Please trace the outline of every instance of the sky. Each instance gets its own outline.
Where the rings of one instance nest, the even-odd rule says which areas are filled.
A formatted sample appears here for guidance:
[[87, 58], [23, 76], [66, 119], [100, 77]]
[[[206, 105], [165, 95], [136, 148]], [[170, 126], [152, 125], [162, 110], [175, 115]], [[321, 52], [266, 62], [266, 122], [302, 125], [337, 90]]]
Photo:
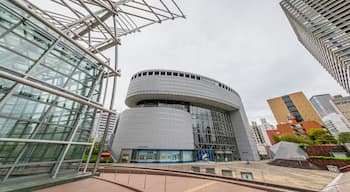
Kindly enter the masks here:
[[[128, 107], [124, 103], [131, 76], [141, 70], [148, 69], [170, 69], [196, 73], [213, 78], [224, 83], [237, 91], [241, 97], [249, 120], [256, 120], [260, 118], [265, 118], [272, 123], [276, 123], [266, 101], [267, 99], [280, 96], [299, 91], [303, 91], [308, 99], [313, 95], [328, 93], [333, 95], [338, 94], [346, 95], [346, 93], [301, 44], [297, 39], [280, 6], [278, 0], [220, 0], [216, 1], [208, 0], [177, 0], [178, 4], [182, 9], [187, 18], [168, 21], [145, 28], [141, 32], [122, 38], [122, 44], [119, 49], [119, 64], [122, 74], [118, 81], [115, 107], [119, 113]], [[112, 51], [106, 51], [107, 56], [113, 57]]]

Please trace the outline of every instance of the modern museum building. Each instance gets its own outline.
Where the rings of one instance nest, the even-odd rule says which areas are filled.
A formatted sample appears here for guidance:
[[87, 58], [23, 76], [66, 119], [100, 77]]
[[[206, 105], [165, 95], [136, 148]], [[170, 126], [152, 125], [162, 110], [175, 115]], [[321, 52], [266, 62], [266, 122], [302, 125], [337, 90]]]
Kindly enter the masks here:
[[219, 161], [250, 160], [257, 160], [258, 156], [255, 143], [249, 128], [248, 120], [240, 97], [237, 92], [228, 86], [213, 79], [196, 74], [181, 71], [163, 70], [144, 70], [132, 76], [125, 103], [130, 108], [121, 113], [119, 119], [112, 146], [111, 146], [113, 157], [120, 162], [145, 163], [175, 163], [190, 162], [202, 160]]

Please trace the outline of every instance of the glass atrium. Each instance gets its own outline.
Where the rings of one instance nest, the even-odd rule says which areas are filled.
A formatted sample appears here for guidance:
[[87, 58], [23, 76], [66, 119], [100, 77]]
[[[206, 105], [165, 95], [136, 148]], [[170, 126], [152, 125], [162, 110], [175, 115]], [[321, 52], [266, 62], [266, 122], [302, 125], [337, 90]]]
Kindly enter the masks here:
[[[8, 1], [0, 1], [0, 8], [0, 134], [0, 182], [21, 177], [37, 175], [55, 175], [67, 172], [77, 172], [83, 155], [89, 144], [89, 136], [91, 132], [96, 110], [101, 91], [103, 68], [98, 60], [34, 17]], [[88, 105], [76, 101], [83, 100], [92, 104]]]

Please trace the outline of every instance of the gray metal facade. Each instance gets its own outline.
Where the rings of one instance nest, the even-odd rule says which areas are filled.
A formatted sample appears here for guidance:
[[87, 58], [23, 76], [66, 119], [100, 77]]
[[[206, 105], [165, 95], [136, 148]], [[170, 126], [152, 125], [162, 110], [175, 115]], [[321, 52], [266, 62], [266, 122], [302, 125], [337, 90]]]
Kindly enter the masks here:
[[350, 93], [350, 24], [349, 13], [350, 15], [350, 6], [349, 1], [345, 0], [283, 0], [280, 4], [294, 30], [297, 35], [299, 40], [344, 89], [349, 93]]
[[146, 108], [135, 108], [129, 109], [121, 113], [117, 132], [115, 135], [114, 142], [112, 146], [112, 150], [113, 156], [119, 158], [121, 149], [163, 149], [194, 150], [194, 144], [192, 130], [192, 122], [191, 115], [184, 111], [178, 109], [155, 107], [148, 107]]
[[[145, 108], [150, 108], [147, 110], [158, 110], [166, 107], [171, 108], [177, 108], [174, 112], [181, 110], [192, 116], [192, 125], [191, 132], [193, 132], [194, 150], [208, 149], [212, 149], [216, 152], [225, 154], [225, 150], [230, 150], [238, 154], [234, 159], [251, 160], [257, 160], [258, 156], [255, 142], [252, 135], [240, 96], [231, 88], [224, 84], [212, 79], [199, 75], [180, 71], [162, 70], [148, 70], [139, 72], [132, 77], [126, 99], [126, 104], [133, 109], [126, 111], [129, 117], [132, 113], [137, 113], [142, 120], [150, 114], [142, 114], [141, 110]], [[125, 124], [118, 124], [117, 131], [112, 150], [115, 146], [118, 151], [122, 147], [129, 148], [133, 148], [138, 145], [136, 139], [134, 144], [125, 144], [123, 139], [119, 140], [117, 138], [131, 138], [138, 137], [137, 131], [132, 134], [123, 130], [128, 129], [133, 129], [133, 126]], [[171, 123], [157, 128], [152, 127], [158, 125], [144, 120], [143, 127], [144, 131], [156, 129], [172, 130]], [[197, 130], [195, 125], [200, 124], [206, 114], [212, 123], [205, 126], [210, 133], [203, 133], [203, 130]], [[172, 115], [152, 116], [153, 122], [162, 121], [164, 117], [170, 122], [172, 122]], [[172, 142], [177, 140], [182, 141], [182, 135], [174, 134], [175, 140], [169, 140], [165, 142]], [[155, 149], [162, 148], [163, 142], [156, 143], [151, 142]], [[213, 129], [213, 127], [220, 127], [220, 130]], [[125, 121], [121, 115], [120, 122]], [[134, 119], [141, 125], [142, 121]], [[206, 142], [200, 142], [203, 137]], [[159, 137], [153, 139], [159, 140]], [[167, 145], [176, 145], [176, 143]]]
[[329, 114], [334, 113], [338, 114], [338, 112], [332, 100], [333, 100], [332, 96], [329, 94], [325, 94], [321, 95], [316, 95], [311, 97], [310, 100], [311, 103], [316, 110], [317, 112], [320, 116], [322, 118], [328, 115]]

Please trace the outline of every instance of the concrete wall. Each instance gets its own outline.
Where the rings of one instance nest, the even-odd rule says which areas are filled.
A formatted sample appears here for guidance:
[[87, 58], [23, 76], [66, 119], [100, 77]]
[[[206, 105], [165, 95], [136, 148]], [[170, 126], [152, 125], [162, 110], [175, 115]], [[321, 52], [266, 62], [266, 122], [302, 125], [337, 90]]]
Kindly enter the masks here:
[[233, 111], [230, 113], [232, 124], [233, 124], [234, 132], [241, 160], [256, 160], [260, 159], [260, 158], [257, 151], [257, 145], [253, 137], [253, 133], [251, 131], [248, 119], [244, 110], [243, 106], [242, 104], [242, 108], [239, 110]]

